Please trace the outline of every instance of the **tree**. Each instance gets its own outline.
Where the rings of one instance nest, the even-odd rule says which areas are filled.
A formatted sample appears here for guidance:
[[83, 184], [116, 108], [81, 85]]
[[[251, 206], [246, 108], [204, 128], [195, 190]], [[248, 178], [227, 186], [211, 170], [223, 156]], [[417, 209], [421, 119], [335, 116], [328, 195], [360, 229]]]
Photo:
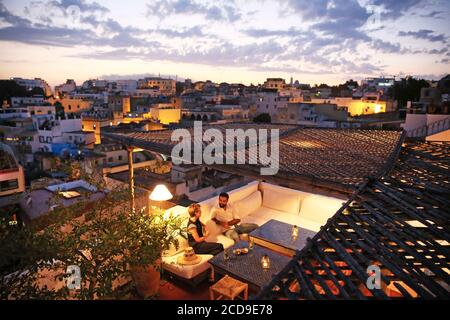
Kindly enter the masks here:
[[[32, 298], [49, 299], [87, 299], [120, 298], [123, 294], [120, 289], [122, 285], [131, 282], [131, 266], [151, 266], [171, 244], [178, 246], [177, 237], [180, 233], [181, 219], [170, 215], [166, 216], [163, 211], [157, 210], [152, 214], [146, 214], [142, 211], [132, 212], [129, 203], [129, 193], [126, 188], [108, 192], [102, 200], [86, 206], [78, 204], [74, 207], [63, 208], [51, 213], [54, 221], [45, 228], [34, 228], [12, 229], [4, 223], [1, 224], [0, 235], [0, 255], [5, 258], [0, 266], [1, 274], [1, 298], [28, 299]], [[72, 290], [66, 285], [67, 277], [71, 275], [67, 271], [68, 266], [77, 266], [80, 271], [80, 289]], [[40, 278], [45, 274], [51, 285], [44, 285]]]
[[428, 88], [430, 85], [426, 80], [422, 79], [419, 80], [412, 77], [407, 77], [409, 78], [404, 78], [400, 81], [395, 83], [393, 87], [389, 89], [388, 94], [398, 101], [399, 107], [405, 107], [408, 101], [418, 101], [420, 98], [420, 92], [422, 88]]
[[23, 87], [17, 84], [15, 81], [11, 80], [0, 80], [0, 104], [2, 104], [4, 100], [8, 100], [9, 104], [11, 102], [10, 99], [12, 97], [27, 97], [35, 95], [40, 95], [44, 96], [44, 92], [42, 88], [34, 88], [30, 91], [28, 91]]
[[257, 115], [253, 120], [253, 122], [258, 123], [271, 123], [271, 118], [270, 114], [266, 113], [264, 113]]

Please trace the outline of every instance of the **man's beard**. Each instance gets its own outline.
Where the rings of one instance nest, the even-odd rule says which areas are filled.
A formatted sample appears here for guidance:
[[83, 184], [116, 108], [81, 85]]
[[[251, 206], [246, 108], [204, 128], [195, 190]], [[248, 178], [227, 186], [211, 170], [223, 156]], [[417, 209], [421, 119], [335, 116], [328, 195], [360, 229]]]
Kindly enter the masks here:
[[219, 207], [221, 208], [225, 208], [226, 206], [226, 204], [220, 204], [219, 202]]

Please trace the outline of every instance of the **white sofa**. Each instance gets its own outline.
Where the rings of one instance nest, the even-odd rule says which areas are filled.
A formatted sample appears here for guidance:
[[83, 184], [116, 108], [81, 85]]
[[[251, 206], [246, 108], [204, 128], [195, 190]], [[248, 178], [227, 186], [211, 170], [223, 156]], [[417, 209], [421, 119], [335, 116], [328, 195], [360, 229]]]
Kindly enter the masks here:
[[[343, 204], [345, 200], [294, 190], [258, 181], [254, 181], [242, 187], [229, 192], [231, 202], [237, 211], [242, 223], [255, 223], [261, 226], [266, 222], [272, 219], [295, 225], [313, 231], [318, 232], [328, 219], [333, 216]], [[180, 245], [178, 249], [172, 248], [163, 254], [163, 269], [181, 278], [188, 280], [193, 279], [201, 274], [205, 274], [210, 267], [208, 261], [214, 256], [210, 255], [200, 255], [203, 262], [190, 266], [181, 266], [176, 263], [178, 256], [183, 254], [183, 250], [188, 246], [187, 240], [179, 236]], [[222, 243], [226, 249], [234, 244], [232, 240], [222, 235], [218, 226], [210, 219], [211, 209], [218, 201], [217, 195], [216, 197], [200, 202], [202, 213], [201, 220], [206, 226], [210, 233], [206, 241]], [[189, 217], [185, 207], [178, 206], [170, 210], [175, 214], [180, 215], [186, 219], [185, 226]]]

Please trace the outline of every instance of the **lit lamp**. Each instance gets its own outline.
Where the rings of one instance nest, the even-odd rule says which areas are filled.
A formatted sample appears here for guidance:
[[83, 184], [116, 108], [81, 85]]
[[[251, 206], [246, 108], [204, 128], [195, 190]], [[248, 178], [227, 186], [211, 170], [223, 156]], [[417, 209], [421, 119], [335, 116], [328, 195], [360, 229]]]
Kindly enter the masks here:
[[[173, 198], [173, 196], [166, 186], [161, 184], [162, 185], [157, 185], [152, 192], [149, 197], [150, 200], [158, 202], [161, 202], [169, 200]], [[159, 206], [158, 208], [160, 212], [161, 211], [161, 207]]]
[[292, 238], [295, 240], [298, 236], [298, 228], [295, 224], [292, 229]]
[[268, 256], [269, 255], [264, 255], [261, 259], [261, 265], [264, 270], [268, 270], [270, 267], [270, 260]]
[[152, 192], [149, 197], [150, 199], [151, 200], [160, 202], [169, 200], [173, 198], [173, 196], [170, 191], [169, 191], [165, 185], [157, 185]]

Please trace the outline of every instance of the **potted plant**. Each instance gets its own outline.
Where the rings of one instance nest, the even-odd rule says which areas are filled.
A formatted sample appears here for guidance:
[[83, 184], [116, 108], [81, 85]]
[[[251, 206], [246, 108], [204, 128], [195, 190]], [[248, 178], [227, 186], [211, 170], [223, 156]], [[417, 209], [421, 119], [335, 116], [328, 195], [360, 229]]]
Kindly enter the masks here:
[[[107, 193], [104, 198], [94, 203], [86, 203], [82, 200], [74, 206], [55, 210], [51, 215], [51, 225], [40, 226], [38, 231], [28, 227], [19, 230], [5, 229], [1, 234], [0, 251], [6, 260], [9, 255], [19, 260], [15, 269], [9, 269], [4, 275], [8, 274], [8, 286], [0, 286], [5, 292], [1, 291], [2, 296], [18, 299], [101, 299], [124, 298], [122, 287], [134, 282], [138, 293], [143, 297], [147, 298], [157, 294], [159, 286], [159, 271], [162, 252], [172, 244], [177, 245], [176, 239], [181, 223], [180, 219], [172, 216], [165, 216], [161, 210], [146, 214], [141, 211], [135, 212], [129, 208], [129, 190], [114, 190]], [[64, 285], [71, 276], [68, 272], [68, 266], [76, 266], [79, 271], [79, 287], [74, 288]], [[52, 276], [45, 283], [50, 284], [43, 287], [38, 285], [36, 279], [42, 278], [43, 274]]]
[[170, 214], [166, 215], [164, 211], [158, 208], [154, 207], [150, 214], [142, 214], [134, 221], [130, 231], [138, 232], [139, 234], [132, 238], [137, 241], [131, 246], [135, 248], [133, 258], [130, 259], [131, 267], [131, 275], [136, 287], [137, 291], [141, 297], [146, 298], [153, 297], [158, 293], [160, 281], [161, 258], [164, 251], [169, 249], [172, 244], [178, 247], [178, 242], [177, 237], [180, 233], [181, 219]]

